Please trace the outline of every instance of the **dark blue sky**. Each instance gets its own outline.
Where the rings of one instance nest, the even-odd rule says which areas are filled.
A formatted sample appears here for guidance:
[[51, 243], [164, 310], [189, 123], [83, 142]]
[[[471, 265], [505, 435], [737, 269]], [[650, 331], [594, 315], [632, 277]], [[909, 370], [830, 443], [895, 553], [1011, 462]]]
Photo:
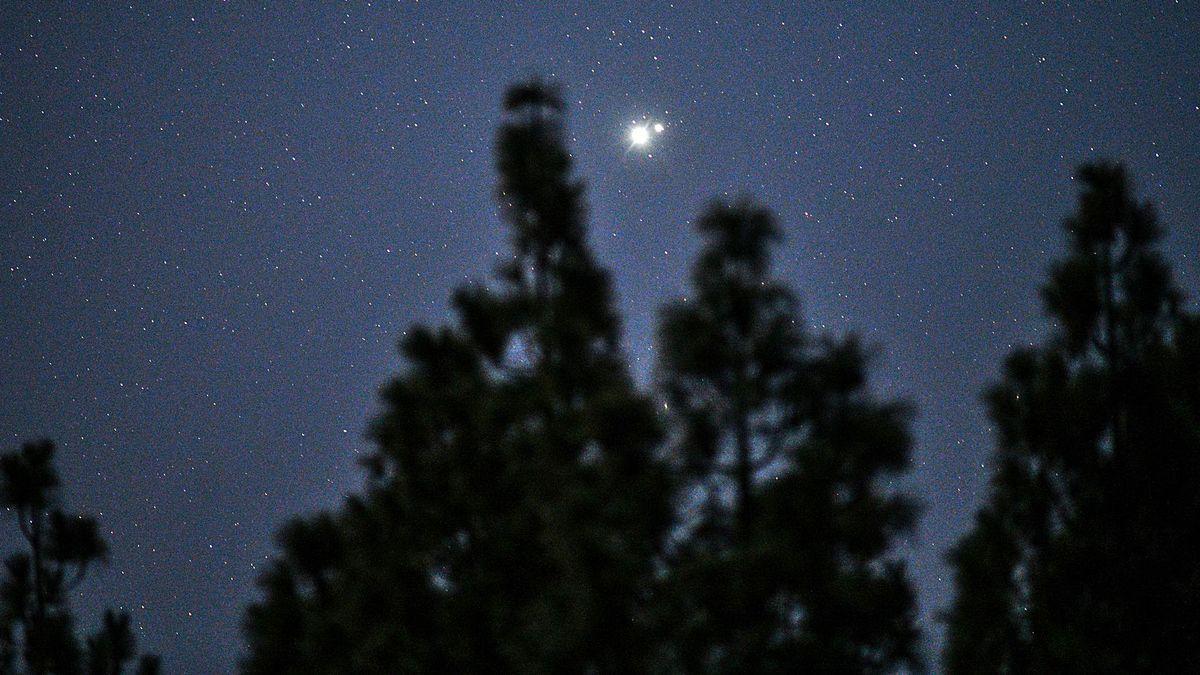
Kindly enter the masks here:
[[[873, 377], [880, 391], [908, 397], [918, 408], [913, 471], [907, 485], [926, 505], [920, 528], [908, 551], [931, 650], [939, 642], [934, 617], [951, 592], [942, 553], [966, 527], [986, 485], [991, 437], [978, 397], [1008, 350], [1045, 333], [1036, 290], [1063, 244], [1057, 224], [1074, 206], [1073, 166], [1098, 156], [1123, 160], [1168, 227], [1167, 252], [1189, 294], [1200, 292], [1200, 8], [1191, 3], [875, 3], [663, 4], [642, 1], [545, 8], [542, 3], [311, 3], [301, 12], [240, 2], [80, 7], [4, 1], [0, 9], [0, 441], [7, 450], [32, 436], [57, 439], [72, 506], [98, 513], [112, 546], [112, 565], [82, 592], [84, 612], [110, 602], [132, 609], [144, 646], [163, 652], [170, 672], [230, 671], [241, 648], [238, 622], [283, 519], [334, 503], [361, 483], [356, 463], [378, 388], [399, 366], [393, 342], [413, 322], [443, 322], [452, 287], [487, 274], [506, 250], [506, 235], [493, 204], [492, 138], [505, 85], [536, 73], [565, 84], [571, 145], [588, 188], [593, 244], [616, 275], [631, 357], [644, 381], [651, 375], [655, 308], [681, 291], [696, 242], [689, 224], [712, 197], [749, 194], [776, 211], [788, 236], [779, 261], [815, 330], [858, 331], [879, 350]], [[668, 123], [648, 155], [627, 150], [628, 124], [645, 114]]]

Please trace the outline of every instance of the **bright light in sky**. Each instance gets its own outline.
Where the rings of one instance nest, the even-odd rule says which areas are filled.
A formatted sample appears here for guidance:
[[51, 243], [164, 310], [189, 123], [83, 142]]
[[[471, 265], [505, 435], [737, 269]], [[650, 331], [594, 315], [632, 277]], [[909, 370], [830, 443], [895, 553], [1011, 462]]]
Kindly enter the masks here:
[[643, 148], [651, 144], [653, 137], [664, 132], [665, 126], [662, 122], [658, 122], [651, 120], [646, 120], [640, 123], [635, 121], [629, 130], [629, 139], [632, 147], [636, 147]]

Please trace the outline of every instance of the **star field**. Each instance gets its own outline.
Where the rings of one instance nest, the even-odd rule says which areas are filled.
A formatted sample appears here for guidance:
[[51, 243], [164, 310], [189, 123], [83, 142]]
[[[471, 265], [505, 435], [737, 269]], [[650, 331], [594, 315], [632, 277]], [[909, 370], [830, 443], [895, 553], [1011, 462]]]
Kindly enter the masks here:
[[[876, 349], [875, 388], [913, 402], [917, 443], [908, 488], [925, 504], [917, 535], [906, 545], [930, 655], [940, 642], [936, 613], [949, 600], [950, 580], [941, 555], [966, 528], [987, 484], [992, 437], [978, 397], [1009, 351], [1046, 333], [1036, 291], [1064, 244], [1057, 224], [1074, 206], [1073, 167], [1097, 156], [1122, 160], [1170, 230], [1164, 247], [1185, 290], [1200, 294], [1200, 42], [1200, 10], [1186, 3], [920, 3], [907, 10], [838, 2], [778, 11], [727, 4], [596, 3], [551, 9], [536, 3], [340, 2], [287, 11], [281, 3], [103, 4], [80, 10], [6, 2], [0, 10], [0, 434], [5, 450], [42, 435], [57, 440], [70, 505], [97, 514], [111, 546], [111, 565], [79, 590], [78, 610], [89, 621], [108, 603], [130, 608], [143, 646], [162, 652], [168, 672], [231, 671], [242, 648], [238, 623], [282, 521], [331, 504], [362, 484], [358, 466], [378, 387], [398, 368], [394, 342], [412, 323], [445, 321], [452, 288], [485, 275], [507, 255], [507, 236], [495, 207], [492, 141], [505, 85], [536, 73], [562, 82], [569, 107], [569, 143], [588, 191], [592, 244], [615, 275], [631, 359], [643, 383], [653, 378], [655, 310], [683, 292], [696, 241], [689, 223], [713, 197], [748, 194], [776, 212], [786, 234], [779, 271], [798, 290], [813, 331], [858, 331]], [[631, 120], [665, 122], [642, 151], [628, 153]]]

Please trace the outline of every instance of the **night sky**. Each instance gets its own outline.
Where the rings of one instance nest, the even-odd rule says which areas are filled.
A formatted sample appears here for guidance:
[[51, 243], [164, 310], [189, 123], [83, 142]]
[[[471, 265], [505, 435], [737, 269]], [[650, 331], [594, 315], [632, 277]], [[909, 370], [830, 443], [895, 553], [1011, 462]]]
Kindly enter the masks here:
[[[924, 516], [907, 549], [930, 654], [940, 642], [936, 614], [950, 599], [951, 581], [941, 555], [966, 528], [986, 488], [991, 435], [978, 396], [1009, 350], [1047, 334], [1036, 293], [1048, 266], [1065, 249], [1059, 223], [1074, 207], [1073, 167], [1098, 156], [1123, 160], [1168, 227], [1167, 254], [1189, 295], [1200, 289], [1200, 6], [1189, 3], [815, 3], [748, 10], [735, 3], [665, 5], [642, 1], [545, 8], [539, 3], [311, 3], [302, 11], [239, 2], [68, 8], [57, 3], [0, 4], [0, 437], [4, 451], [43, 435], [58, 440], [69, 507], [96, 513], [111, 544], [111, 565], [81, 590], [76, 606], [89, 624], [107, 603], [132, 609], [142, 646], [163, 653], [167, 672], [229, 671], [242, 649], [238, 622], [285, 518], [329, 506], [360, 485], [365, 425], [377, 410], [376, 391], [400, 366], [394, 342], [414, 322], [445, 322], [452, 288], [487, 275], [507, 251], [507, 234], [494, 205], [493, 137], [505, 86], [536, 73], [562, 82], [569, 105], [568, 140], [588, 189], [593, 245], [615, 275], [630, 356], [643, 383], [652, 377], [656, 308], [682, 292], [697, 240], [690, 223], [713, 197], [749, 194], [778, 213], [786, 235], [778, 270], [798, 291], [814, 331], [857, 331], [878, 350], [872, 377], [878, 390], [913, 401], [917, 442], [908, 488], [925, 504]], [[629, 124], [646, 116], [666, 124], [646, 148], [629, 148]], [[15, 522], [5, 522], [0, 544], [14, 545]]]

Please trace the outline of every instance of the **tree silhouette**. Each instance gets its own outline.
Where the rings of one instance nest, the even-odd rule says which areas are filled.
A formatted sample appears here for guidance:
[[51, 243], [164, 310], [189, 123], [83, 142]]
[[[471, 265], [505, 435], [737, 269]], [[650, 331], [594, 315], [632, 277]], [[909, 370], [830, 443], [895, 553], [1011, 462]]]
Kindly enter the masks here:
[[665, 309], [660, 331], [662, 387], [671, 413], [675, 449], [693, 516], [673, 561], [678, 655], [686, 672], [889, 672], [900, 666], [917, 667], [912, 593], [899, 562], [888, 553], [894, 538], [912, 528], [913, 508], [909, 501], [884, 489], [879, 480], [905, 469], [910, 444], [905, 406], [873, 400], [865, 385], [865, 356], [855, 340], [810, 342], [799, 323], [795, 297], [770, 274], [770, 248], [780, 237], [770, 213], [744, 203], [714, 205], [697, 223], [706, 243], [692, 273], [693, 294]]
[[262, 580], [265, 599], [248, 612], [246, 625], [251, 650], [243, 665], [246, 672], [557, 671], [636, 671], [649, 669], [659, 653], [649, 600], [661, 546], [671, 522], [669, 475], [655, 456], [661, 429], [650, 401], [634, 389], [620, 345], [609, 275], [596, 264], [587, 245], [581, 186], [570, 178], [570, 159], [562, 141], [562, 101], [554, 88], [535, 81], [509, 90], [497, 145], [500, 207], [512, 231], [513, 255], [492, 286], [469, 286], [454, 295], [458, 324], [443, 329], [414, 328], [400, 344], [407, 369], [384, 389], [385, 410], [372, 431], [378, 450], [369, 458], [367, 489], [333, 513], [290, 524], [280, 535], [282, 555]]
[[951, 553], [958, 593], [949, 614], [945, 662], [948, 672], [1194, 672], [1200, 669], [1200, 580], [1194, 548], [1200, 537], [1200, 347], [1200, 321], [1180, 309], [1180, 296], [1155, 245], [1161, 233], [1152, 207], [1134, 200], [1123, 168], [1110, 164], [1091, 164], [1078, 171], [1082, 187], [1076, 214], [1064, 223], [1070, 242], [1069, 257], [1054, 266], [1042, 296], [1055, 330], [1045, 345], [1015, 351], [1006, 362], [1003, 379], [985, 397], [997, 429], [996, 472], [988, 499], [973, 528]]
[[[66, 596], [84, 580], [90, 565], [107, 561], [107, 546], [99, 534], [96, 521], [87, 515], [68, 515], [60, 509], [60, 480], [53, 463], [55, 448], [51, 441], [27, 442], [20, 449], [0, 456], [0, 504], [15, 513], [16, 523], [29, 551], [10, 555], [5, 562], [5, 573], [0, 586], [0, 672], [18, 672], [19, 662], [29, 674], [80, 673], [86, 663], [88, 673], [120, 674], [137, 649], [127, 613], [106, 612], [100, 633], [88, 639], [86, 656], [81, 649]], [[157, 673], [157, 657], [143, 657], [138, 672]]]

